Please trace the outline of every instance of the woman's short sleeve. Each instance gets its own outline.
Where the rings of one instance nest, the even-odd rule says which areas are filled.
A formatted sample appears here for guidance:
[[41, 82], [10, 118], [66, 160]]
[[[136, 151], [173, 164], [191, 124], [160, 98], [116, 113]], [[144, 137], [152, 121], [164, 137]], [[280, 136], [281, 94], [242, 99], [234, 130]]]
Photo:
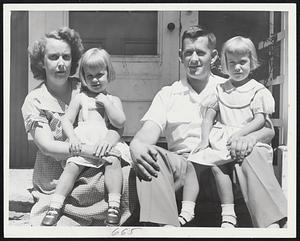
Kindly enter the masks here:
[[30, 132], [33, 129], [39, 125], [39, 123], [48, 123], [45, 112], [39, 107], [41, 103], [40, 102], [37, 97], [34, 97], [29, 94], [26, 98], [21, 109], [22, 111], [23, 118], [26, 132]]
[[273, 97], [271, 93], [267, 88], [263, 88], [256, 93], [250, 106], [254, 114], [259, 113], [272, 114], [275, 110], [275, 102]]
[[219, 107], [218, 98], [216, 93], [211, 94], [208, 98], [208, 102], [206, 103], [208, 103], [207, 107], [213, 109], [218, 112], [219, 111]]

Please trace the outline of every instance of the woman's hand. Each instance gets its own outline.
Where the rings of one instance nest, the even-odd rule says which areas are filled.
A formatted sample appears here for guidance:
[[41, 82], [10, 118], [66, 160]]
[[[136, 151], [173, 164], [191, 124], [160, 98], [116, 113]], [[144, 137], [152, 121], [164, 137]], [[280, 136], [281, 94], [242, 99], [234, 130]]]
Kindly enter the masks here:
[[81, 153], [82, 145], [80, 139], [76, 136], [72, 136], [74, 137], [70, 138], [69, 143], [69, 151], [72, 156], [77, 156]]
[[94, 147], [94, 156], [101, 158], [106, 155], [110, 152], [113, 146], [111, 143], [105, 140], [100, 141], [98, 144], [97, 143]]
[[233, 160], [235, 160], [239, 162], [243, 161], [244, 158], [251, 153], [255, 144], [257, 143], [257, 139], [252, 135], [247, 135], [249, 136], [241, 136], [233, 138], [227, 143], [230, 154]]
[[151, 181], [153, 177], [157, 177], [157, 172], [160, 170], [158, 164], [156, 163], [158, 154], [156, 149], [152, 145], [143, 143], [137, 140], [133, 140], [130, 145], [130, 150], [132, 159], [134, 164], [134, 168], [138, 176], [142, 179], [146, 181]]

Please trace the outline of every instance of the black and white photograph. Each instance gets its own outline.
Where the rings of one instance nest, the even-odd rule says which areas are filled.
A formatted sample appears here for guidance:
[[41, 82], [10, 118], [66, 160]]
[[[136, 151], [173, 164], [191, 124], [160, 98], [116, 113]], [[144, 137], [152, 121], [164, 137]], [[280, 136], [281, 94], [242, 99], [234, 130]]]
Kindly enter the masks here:
[[296, 237], [296, 67], [296, 3], [234, 4], [83, 4], [3, 4], [3, 40], [4, 158], [3, 162], [4, 204], [4, 238], [23, 237], [40, 238], [49, 237], [67, 238], [142, 237], [178, 237], [183, 238], [208, 237], [215, 238]]

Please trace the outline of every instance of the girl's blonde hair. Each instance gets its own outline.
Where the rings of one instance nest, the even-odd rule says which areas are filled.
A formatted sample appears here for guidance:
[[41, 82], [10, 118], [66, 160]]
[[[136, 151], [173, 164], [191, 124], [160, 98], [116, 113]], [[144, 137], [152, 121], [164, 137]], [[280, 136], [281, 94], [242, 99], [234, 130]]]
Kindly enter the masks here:
[[97, 67], [104, 67], [107, 69], [108, 73], [108, 80], [109, 82], [114, 80], [115, 78], [115, 73], [110, 56], [104, 49], [100, 48], [92, 48], [88, 50], [87, 50], [82, 56], [79, 67], [79, 75], [82, 85], [82, 87], [87, 87], [86, 81], [84, 75], [84, 67], [92, 67], [90, 68]]
[[259, 67], [259, 64], [255, 47], [252, 41], [248, 38], [247, 38], [240, 36], [236, 36], [226, 41], [223, 45], [221, 55], [221, 61], [222, 71], [226, 74], [228, 74], [227, 58], [226, 53], [239, 54], [249, 54], [251, 72], [252, 71]]

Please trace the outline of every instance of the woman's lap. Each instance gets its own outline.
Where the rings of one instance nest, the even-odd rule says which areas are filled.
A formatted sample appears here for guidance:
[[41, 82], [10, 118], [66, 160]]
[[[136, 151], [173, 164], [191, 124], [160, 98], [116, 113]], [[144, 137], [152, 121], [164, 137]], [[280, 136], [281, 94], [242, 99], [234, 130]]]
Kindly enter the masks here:
[[[75, 184], [73, 189], [69, 196], [66, 198], [64, 210], [64, 214], [57, 225], [62, 225], [66, 226], [71, 225], [97, 225], [102, 226], [106, 217], [107, 204], [104, 183], [104, 168], [97, 169], [95, 168], [86, 168], [79, 177]], [[123, 174], [123, 187], [121, 201], [121, 224], [125, 222], [131, 215], [137, 205], [137, 195], [135, 185], [135, 176], [130, 166], [126, 166], [122, 168]], [[38, 200], [33, 207], [31, 213], [31, 225], [40, 225], [42, 219], [49, 204], [51, 196], [35, 191], [34, 194]]]

